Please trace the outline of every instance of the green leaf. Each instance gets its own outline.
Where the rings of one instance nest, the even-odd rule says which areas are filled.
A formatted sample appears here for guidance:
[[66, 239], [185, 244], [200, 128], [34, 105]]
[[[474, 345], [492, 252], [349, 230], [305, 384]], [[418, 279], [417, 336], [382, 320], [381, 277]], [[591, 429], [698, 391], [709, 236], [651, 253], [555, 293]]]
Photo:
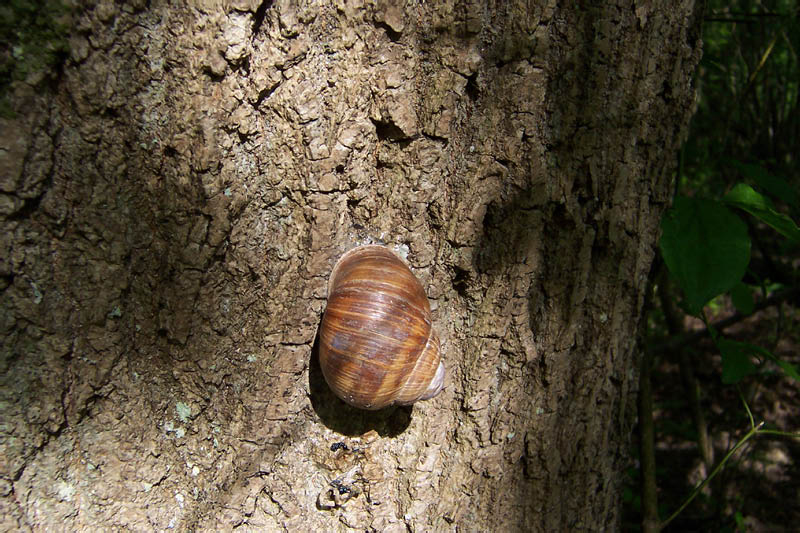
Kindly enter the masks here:
[[726, 384], [735, 384], [748, 375], [755, 373], [756, 367], [750, 357], [752, 351], [748, 345], [728, 339], [723, 339], [718, 340], [717, 344], [722, 356], [722, 381]]
[[743, 183], [738, 183], [723, 199], [727, 204], [744, 210], [762, 221], [772, 227], [780, 233], [796, 243], [800, 243], [800, 230], [791, 218], [781, 213], [777, 212], [769, 199], [757, 192], [748, 185]]
[[749, 315], [753, 313], [754, 308], [754, 304], [752, 292], [748, 286], [743, 283], [739, 283], [730, 290], [732, 303], [739, 312], [745, 315]]
[[787, 375], [795, 380], [800, 382], [800, 374], [795, 366], [774, 356], [774, 362], [780, 366]]
[[800, 373], [796, 367], [790, 363], [782, 360], [768, 350], [760, 346], [723, 338], [715, 342], [722, 355], [723, 370], [722, 381], [727, 384], [736, 383], [744, 377], [755, 372], [756, 368], [750, 356], [759, 356], [771, 360], [781, 367], [785, 374], [796, 381], [800, 381]]
[[661, 223], [662, 236], [660, 242], [661, 253], [670, 272], [684, 292], [689, 313], [699, 316], [701, 309], [710, 299], [729, 290], [742, 279], [750, 258], [750, 241], [745, 223], [721, 203], [711, 200], [677, 196], [673, 206], [665, 215]]
[[751, 180], [765, 191], [774, 197], [780, 199], [795, 208], [800, 207], [797, 192], [787, 181], [779, 177], [771, 175], [761, 165], [747, 164], [737, 161], [733, 161], [733, 164], [746, 179]]
[[760, 346], [748, 345], [758, 353], [771, 360], [781, 367], [786, 375], [800, 382], [800, 373], [795, 366], [788, 362], [782, 360], [768, 350]]
[[735, 521], [737, 525], [737, 530], [744, 531], [748, 530], [747, 529], [747, 525], [741, 512], [737, 511], [734, 516]]

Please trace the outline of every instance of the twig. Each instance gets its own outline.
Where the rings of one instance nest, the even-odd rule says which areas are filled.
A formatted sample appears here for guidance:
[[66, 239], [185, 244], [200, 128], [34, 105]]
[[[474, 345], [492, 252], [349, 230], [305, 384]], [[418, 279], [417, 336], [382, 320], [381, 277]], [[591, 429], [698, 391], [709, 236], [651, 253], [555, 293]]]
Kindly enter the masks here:
[[654, 442], [653, 402], [652, 397], [651, 370], [653, 354], [645, 352], [642, 357], [640, 373], [639, 390], [639, 403], [638, 408], [639, 416], [640, 449], [641, 471], [642, 505], [642, 529], [644, 533], [654, 533], [660, 530], [659, 523], [657, 493], [656, 470]]
[[699, 484], [695, 487], [680, 507], [669, 516], [666, 520], [661, 523], [655, 531], [659, 531], [663, 529], [681, 513], [705, 487], [722, 469], [730, 458], [749, 440], [754, 436], [759, 435], [771, 435], [794, 438], [800, 438], [800, 433], [791, 433], [777, 430], [763, 429], [765, 421], [755, 424], [752, 412], [743, 394], [739, 391], [742, 402], [747, 413], [750, 425], [750, 429], [724, 457], [708, 476]]
[[[738, 312], [730, 317], [718, 321], [711, 325], [714, 330], [721, 331], [749, 317], [756, 312], [761, 310], [794, 298], [800, 297], [800, 288], [793, 287], [776, 292], [769, 297], [755, 304], [753, 313], [745, 315]], [[654, 344], [647, 348], [647, 351], [657, 354], [678, 349], [686, 345], [695, 343], [706, 336], [710, 332], [706, 329], [704, 329], [670, 338], [661, 342]]]
[[748, 433], [738, 442], [734, 448], [730, 450], [709, 475], [698, 485], [694, 489], [680, 507], [674, 512], [665, 521], [661, 523], [659, 529], [663, 529], [683, 511], [705, 487], [719, 472], [736, 451], [740, 449], [748, 440], [758, 433], [761, 428], [764, 424], [764, 420], [756, 426], [752, 427]]

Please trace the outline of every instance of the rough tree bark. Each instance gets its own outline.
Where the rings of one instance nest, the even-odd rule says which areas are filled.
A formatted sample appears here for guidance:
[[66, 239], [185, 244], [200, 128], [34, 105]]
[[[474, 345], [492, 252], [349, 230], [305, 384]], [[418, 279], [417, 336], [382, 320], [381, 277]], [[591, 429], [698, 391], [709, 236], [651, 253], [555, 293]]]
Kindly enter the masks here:
[[[668, 201], [674, 153], [688, 120], [693, 94], [691, 77], [700, 49], [694, 1], [524, 2], [312, 2], [229, 0], [196, 6], [159, 1], [103, 2], [75, 7], [69, 59], [52, 92], [15, 85], [16, 117], [0, 124], [2, 173], [2, 355], [0, 489], [3, 530], [105, 530], [420, 531], [615, 530], [619, 525], [620, 489], [634, 417], [637, 372], [633, 346], [660, 216]], [[446, 391], [431, 402], [375, 413], [355, 411], [331, 396], [312, 353], [331, 266], [342, 251], [363, 242], [385, 242], [406, 257], [431, 298], [448, 370]], [[353, 490], [340, 495], [332, 480]]]

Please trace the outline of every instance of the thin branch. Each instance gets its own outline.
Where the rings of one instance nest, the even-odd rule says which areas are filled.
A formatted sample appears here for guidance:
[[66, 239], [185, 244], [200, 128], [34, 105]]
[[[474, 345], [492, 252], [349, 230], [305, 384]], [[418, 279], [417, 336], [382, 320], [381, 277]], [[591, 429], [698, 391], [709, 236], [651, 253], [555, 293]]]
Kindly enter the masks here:
[[[754, 18], [725, 17], [705, 17], [703, 22], [730, 23], [755, 24], [759, 23], [763, 23], [763, 20], [758, 20]], [[776, 17], [780, 16], [776, 14], [777, 15], [764, 15], [764, 17]]]
[[[655, 354], [675, 350], [687, 345], [692, 344], [707, 336], [709, 333], [707, 329], [703, 329], [674, 337], [670, 337], [663, 341], [652, 345], [646, 349]], [[800, 297], [800, 288], [794, 287], [776, 292], [766, 299], [755, 304], [753, 313], [772, 306]], [[752, 314], [746, 315], [737, 312], [737, 313], [725, 319], [716, 322], [712, 324], [712, 330], [721, 331], [743, 320], [752, 316]]]
[[638, 401], [641, 472], [642, 504], [642, 529], [644, 533], [654, 533], [660, 531], [658, 509], [654, 437], [653, 406], [651, 376], [651, 370], [653, 355], [646, 352], [642, 355], [639, 383], [639, 395]]
[[754, 418], [747, 402], [740, 388], [737, 384], [737, 389], [746, 411], [749, 418], [751, 428], [755, 428]]
[[733, 449], [731, 449], [714, 469], [701, 483], [696, 486], [692, 492], [678, 509], [669, 516], [665, 521], [660, 524], [660, 529], [664, 528], [680, 514], [694, 499], [704, 488], [719, 472], [736, 451], [737, 451], [751, 438], [756, 435], [764, 424], [763, 420], [756, 426], [752, 427], [748, 433], [739, 441]]
[[729, 12], [723, 15], [721, 12], [718, 16], [716, 13], [712, 13], [708, 16], [704, 17], [704, 22], [733, 22], [750, 23], [763, 22], [763, 19], [768, 18], [792, 18], [793, 14], [770, 12], [753, 13], [741, 12]]
[[766, 50], [762, 56], [758, 64], [749, 77], [747, 86], [744, 91], [745, 94], [751, 89], [756, 78], [759, 73], [763, 68], [771, 54], [778, 39], [781, 33], [776, 33], [773, 37]]
[[764, 435], [772, 435], [791, 438], [800, 439], [800, 433], [792, 433], [779, 430], [763, 429], [758, 432]]

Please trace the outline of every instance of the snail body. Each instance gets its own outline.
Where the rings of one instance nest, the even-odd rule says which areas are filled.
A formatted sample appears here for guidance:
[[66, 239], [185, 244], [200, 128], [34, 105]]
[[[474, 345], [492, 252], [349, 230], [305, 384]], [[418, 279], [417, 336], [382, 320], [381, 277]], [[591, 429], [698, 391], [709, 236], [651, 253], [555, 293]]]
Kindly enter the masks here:
[[344, 254], [333, 268], [328, 287], [328, 300], [320, 331], [319, 355], [322, 372], [329, 386], [338, 397], [354, 407], [373, 410], [395, 405], [405, 405], [431, 398], [440, 392], [444, 383], [445, 369], [441, 361], [439, 337], [432, 327], [430, 305], [421, 284], [402, 260], [384, 246], [367, 245], [355, 248]]

